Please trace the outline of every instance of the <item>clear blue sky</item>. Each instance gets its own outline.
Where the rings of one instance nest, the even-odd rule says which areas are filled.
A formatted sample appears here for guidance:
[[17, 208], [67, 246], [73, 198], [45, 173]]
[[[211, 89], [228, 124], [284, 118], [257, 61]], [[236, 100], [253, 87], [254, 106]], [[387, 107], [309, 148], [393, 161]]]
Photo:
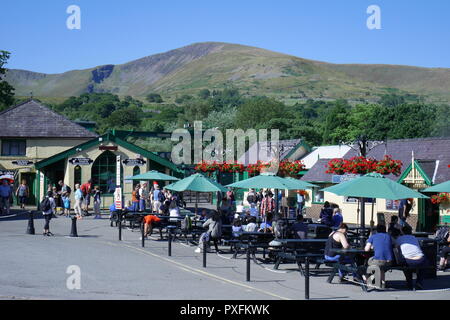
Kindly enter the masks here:
[[[130, 0], [126, 1], [86, 0], [15, 0], [2, 2], [0, 16], [0, 50], [8, 50], [13, 54], [7, 67], [50, 73], [55, 73], [107, 64], [119, 64], [149, 55], [170, 50], [196, 42], [215, 41], [244, 44], [316, 60], [338, 63], [371, 63], [413, 65], [431, 67], [450, 67], [450, 0], [444, 0], [245, 0], [209, 1], [199, 0]], [[377, 4], [381, 9], [382, 30], [369, 30], [366, 26], [367, 6]], [[81, 7], [81, 30], [67, 30], [67, 7], [73, 4]]]

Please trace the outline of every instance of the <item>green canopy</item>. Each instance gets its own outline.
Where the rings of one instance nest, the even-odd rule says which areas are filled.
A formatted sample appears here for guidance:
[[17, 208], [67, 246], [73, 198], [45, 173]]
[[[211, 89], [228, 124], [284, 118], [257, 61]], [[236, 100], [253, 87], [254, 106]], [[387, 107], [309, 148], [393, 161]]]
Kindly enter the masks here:
[[240, 188], [246, 189], [251, 188], [259, 188], [257, 189], [266, 188], [270, 188], [284, 190], [282, 189], [294, 190], [298, 190], [302, 189], [315, 187], [315, 185], [310, 184], [306, 182], [292, 178], [284, 178], [268, 173], [261, 173], [263, 174], [254, 177], [231, 184], [227, 185], [227, 187]]
[[445, 182], [444, 182], [428, 188], [427, 188], [421, 191], [423, 192], [443, 192], [450, 193], [450, 180]]
[[346, 196], [362, 198], [377, 198], [393, 200], [412, 198], [428, 198], [428, 197], [418, 192], [391, 180], [378, 173], [370, 173], [363, 176], [341, 183], [337, 185], [325, 188], [320, 191], [330, 192], [342, 196]]
[[164, 187], [169, 190], [180, 192], [184, 191], [203, 192], [227, 192], [226, 188], [218, 183], [206, 177], [199, 173], [198, 173], [176, 182]]
[[175, 177], [159, 172], [155, 170], [152, 170], [145, 173], [133, 176], [127, 179], [128, 180], [132, 180], [145, 181], [149, 180], [168, 181], [178, 181], [179, 179]]

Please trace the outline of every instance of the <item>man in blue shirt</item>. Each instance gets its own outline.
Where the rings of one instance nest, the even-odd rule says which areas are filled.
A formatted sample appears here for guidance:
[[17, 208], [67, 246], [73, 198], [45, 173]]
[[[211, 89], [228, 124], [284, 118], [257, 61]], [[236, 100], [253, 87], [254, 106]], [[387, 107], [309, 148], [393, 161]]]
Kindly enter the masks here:
[[10, 210], [10, 198], [12, 193], [11, 188], [7, 180], [3, 180], [1, 185], [0, 186], [0, 209], [2, 213], [5, 208], [6, 208], [6, 214], [9, 214]]
[[369, 259], [368, 264], [369, 265], [387, 266], [391, 264], [393, 260], [392, 241], [390, 235], [386, 233], [386, 225], [379, 224], [376, 228], [377, 233], [376, 233], [369, 237], [366, 244], [365, 251], [370, 251], [372, 248], [374, 251], [374, 256]]
[[295, 238], [304, 239], [308, 238], [307, 237], [308, 229], [308, 225], [304, 223], [304, 219], [303, 215], [298, 215], [297, 218], [296, 223], [293, 224], [292, 229], [294, 233]]

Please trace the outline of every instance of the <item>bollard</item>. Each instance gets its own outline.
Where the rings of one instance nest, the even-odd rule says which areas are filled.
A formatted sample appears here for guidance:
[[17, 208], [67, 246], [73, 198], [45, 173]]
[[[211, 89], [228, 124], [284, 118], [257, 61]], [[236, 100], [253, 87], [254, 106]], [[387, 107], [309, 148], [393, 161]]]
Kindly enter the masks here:
[[142, 247], [145, 247], [144, 231], [144, 220], [142, 220], [141, 225], [141, 235]]
[[27, 229], [26, 234], [34, 235], [35, 233], [34, 223], [34, 219], [33, 212], [31, 211], [29, 211], [29, 216], [28, 225]]
[[72, 221], [70, 237], [78, 237], [77, 231], [77, 227], [76, 225], [77, 221], [77, 217], [72, 217], [71, 219]]
[[204, 240], [203, 243], [203, 267], [206, 268], [206, 264], [207, 248], [207, 241]]
[[250, 245], [247, 249], [246, 264], [246, 281], [250, 282]]
[[305, 299], [308, 300], [310, 299], [309, 294], [309, 275], [310, 277], [309, 270], [309, 258], [307, 255], [305, 258]]
[[168, 256], [171, 256], [172, 254], [172, 230], [173, 229], [169, 228], [168, 233]]

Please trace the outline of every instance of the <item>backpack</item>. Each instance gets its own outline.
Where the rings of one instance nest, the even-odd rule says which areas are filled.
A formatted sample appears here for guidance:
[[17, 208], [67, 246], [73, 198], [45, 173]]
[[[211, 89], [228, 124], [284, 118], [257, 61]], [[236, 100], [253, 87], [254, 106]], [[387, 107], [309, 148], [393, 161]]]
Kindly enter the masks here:
[[46, 212], [50, 210], [51, 208], [51, 203], [49, 199], [49, 197], [46, 197], [41, 201], [40, 206], [40, 210]]
[[181, 230], [184, 231], [188, 232], [189, 231], [192, 229], [192, 221], [191, 219], [187, 214], [184, 219], [181, 222]]
[[438, 229], [435, 236], [435, 240], [436, 240], [441, 244], [446, 243], [449, 236], [449, 228], [447, 227], [442, 227]]

